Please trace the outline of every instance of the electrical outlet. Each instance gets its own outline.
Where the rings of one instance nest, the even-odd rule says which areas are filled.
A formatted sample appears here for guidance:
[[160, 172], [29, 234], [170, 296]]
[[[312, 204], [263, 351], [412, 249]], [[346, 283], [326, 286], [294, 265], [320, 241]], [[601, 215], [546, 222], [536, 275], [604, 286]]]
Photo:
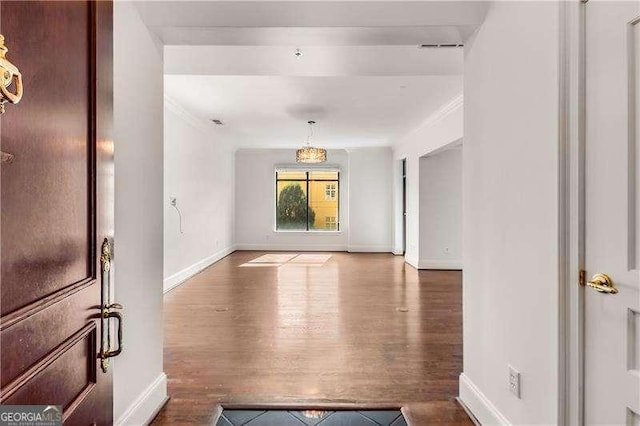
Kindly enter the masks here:
[[513, 394], [520, 399], [521, 397], [521, 380], [520, 373], [516, 369], [509, 365], [509, 391]]

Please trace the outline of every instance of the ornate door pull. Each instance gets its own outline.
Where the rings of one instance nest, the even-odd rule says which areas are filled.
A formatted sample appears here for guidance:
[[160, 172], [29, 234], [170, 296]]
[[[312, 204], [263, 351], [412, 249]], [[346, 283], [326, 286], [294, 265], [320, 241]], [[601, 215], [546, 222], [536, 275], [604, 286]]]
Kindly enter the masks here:
[[[100, 352], [101, 366], [103, 372], [107, 372], [109, 364], [109, 358], [114, 357], [120, 354], [123, 348], [123, 316], [119, 311], [123, 309], [122, 305], [118, 303], [110, 303], [108, 299], [110, 282], [112, 253], [111, 245], [106, 237], [102, 244], [100, 261], [101, 265], [102, 290], [103, 300], [101, 310], [102, 334], [101, 348]], [[111, 350], [110, 319], [115, 319], [117, 322], [117, 339], [118, 345], [115, 350]]]
[[[4, 36], [0, 34], [0, 114], [5, 113], [5, 103], [15, 104], [19, 103], [22, 98], [23, 92], [22, 76], [18, 68], [6, 59], [6, 54], [8, 51], [4, 41], [5, 40]], [[14, 86], [14, 92], [9, 91], [11, 86]]]

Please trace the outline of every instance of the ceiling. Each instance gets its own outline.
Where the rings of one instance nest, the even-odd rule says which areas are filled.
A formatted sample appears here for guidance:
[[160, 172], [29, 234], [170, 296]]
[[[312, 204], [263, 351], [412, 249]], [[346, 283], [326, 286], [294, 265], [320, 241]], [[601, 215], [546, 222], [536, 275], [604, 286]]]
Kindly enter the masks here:
[[352, 76], [419, 76], [442, 75], [463, 75], [463, 51], [459, 48], [435, 48], [419, 49], [414, 46], [300, 46], [301, 57], [295, 57], [296, 48], [288, 46], [166, 46], [164, 54], [165, 66], [165, 74], [190, 75], [202, 75], [307, 76], [311, 77]]
[[243, 147], [287, 148], [298, 147], [305, 142], [308, 131], [307, 121], [316, 120], [313, 143], [326, 148], [347, 148], [390, 145], [409, 130], [414, 128], [442, 105], [462, 91], [462, 76], [386, 76], [314, 77], [165, 75], [165, 90], [167, 95], [199, 117], [210, 120], [219, 119], [223, 121], [226, 132], [233, 132], [236, 145]]
[[[297, 147], [306, 140], [308, 119], [318, 121], [313, 143], [331, 148], [345, 148], [389, 145], [416, 127], [442, 106], [462, 93], [463, 48], [417, 48], [423, 44], [463, 44], [482, 21], [486, 12], [486, 3], [479, 1], [244, 1], [147, 1], [136, 3], [143, 21], [164, 45], [166, 95], [199, 118], [223, 120], [226, 138], [237, 147], [266, 148]], [[300, 49], [302, 56], [295, 56], [296, 49]]]

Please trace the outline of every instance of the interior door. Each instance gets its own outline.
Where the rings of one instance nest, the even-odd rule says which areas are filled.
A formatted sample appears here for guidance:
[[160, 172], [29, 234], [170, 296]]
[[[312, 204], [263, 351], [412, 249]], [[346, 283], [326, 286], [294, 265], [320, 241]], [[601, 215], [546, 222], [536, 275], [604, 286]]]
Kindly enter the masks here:
[[[586, 27], [585, 45], [586, 61], [585, 218], [585, 249], [586, 281], [590, 281], [585, 288], [584, 416], [586, 425], [640, 425], [640, 299], [639, 284], [640, 254], [640, 163], [639, 159], [640, 111], [640, 1], [602, 1], [592, 0], [585, 5]], [[599, 273], [607, 276], [593, 276]]]
[[[0, 286], [1, 404], [6, 405], [58, 405], [63, 407], [63, 420], [70, 424], [112, 424], [112, 379], [106, 356], [110, 349], [109, 317], [118, 316], [107, 306], [110, 296], [109, 271], [109, 248], [102, 249], [103, 240], [113, 235], [112, 46], [112, 4], [106, 1], [1, 1], [0, 6], [0, 30], [7, 48], [6, 58], [19, 69], [23, 90], [22, 99], [16, 104], [5, 102], [5, 113], [0, 116], [1, 169]], [[10, 91], [16, 95], [16, 81]]]

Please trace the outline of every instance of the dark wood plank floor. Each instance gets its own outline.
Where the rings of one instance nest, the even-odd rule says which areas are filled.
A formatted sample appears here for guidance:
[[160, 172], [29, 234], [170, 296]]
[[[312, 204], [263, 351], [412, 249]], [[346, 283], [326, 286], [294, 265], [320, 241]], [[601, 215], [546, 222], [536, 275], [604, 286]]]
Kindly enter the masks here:
[[209, 424], [218, 404], [326, 407], [346, 406], [407, 407], [413, 424], [473, 424], [455, 400], [458, 390], [458, 377], [462, 369], [462, 326], [461, 273], [448, 271], [417, 271], [404, 263], [402, 258], [388, 254], [360, 254], [332, 253], [327, 263], [291, 264], [280, 266], [241, 266], [266, 253], [260, 252], [236, 252], [165, 295], [164, 331], [165, 351], [165, 371], [168, 375], [171, 400], [155, 419], [154, 424]]

